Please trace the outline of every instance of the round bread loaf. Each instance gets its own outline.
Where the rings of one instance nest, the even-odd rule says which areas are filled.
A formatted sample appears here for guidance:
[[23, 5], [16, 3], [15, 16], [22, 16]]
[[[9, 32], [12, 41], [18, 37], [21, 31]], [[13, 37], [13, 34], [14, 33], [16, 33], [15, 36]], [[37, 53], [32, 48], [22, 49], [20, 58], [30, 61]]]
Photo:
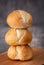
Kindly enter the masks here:
[[31, 42], [32, 38], [32, 35], [30, 31], [26, 29], [21, 29], [23, 30], [19, 29], [10, 29], [5, 35], [5, 40], [7, 44], [12, 45], [25, 45]]
[[7, 23], [10, 27], [15, 28], [26, 28], [32, 25], [32, 15], [31, 17], [30, 13], [27, 12], [22, 10], [14, 10], [16, 11], [12, 11], [7, 17]]
[[32, 50], [32, 48], [31, 47], [27, 45], [28, 46], [10, 46], [10, 48], [8, 50], [7, 54], [10, 59], [15, 60], [27, 60], [31, 59], [33, 55]]

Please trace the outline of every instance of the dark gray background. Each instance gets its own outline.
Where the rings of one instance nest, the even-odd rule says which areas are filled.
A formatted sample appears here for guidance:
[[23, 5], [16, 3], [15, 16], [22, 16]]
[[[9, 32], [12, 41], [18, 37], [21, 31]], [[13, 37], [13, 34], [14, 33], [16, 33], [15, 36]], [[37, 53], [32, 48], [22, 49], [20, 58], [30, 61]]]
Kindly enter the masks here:
[[26, 10], [26, 11], [31, 13], [33, 18], [33, 23], [32, 27], [29, 28], [32, 33], [33, 37], [33, 39], [30, 45], [33, 46], [37, 47], [44, 48], [44, 0], [0, 0], [0, 53], [3, 52], [8, 49], [9, 46], [7, 45], [4, 39], [5, 34], [8, 30], [10, 27], [7, 25], [6, 20], [7, 15], [12, 11], [17, 9]]

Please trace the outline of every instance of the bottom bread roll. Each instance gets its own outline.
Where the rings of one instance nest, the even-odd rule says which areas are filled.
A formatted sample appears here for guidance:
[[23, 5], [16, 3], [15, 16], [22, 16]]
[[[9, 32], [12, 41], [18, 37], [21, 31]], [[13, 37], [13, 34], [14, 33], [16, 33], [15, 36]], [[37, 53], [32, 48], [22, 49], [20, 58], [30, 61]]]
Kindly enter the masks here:
[[32, 48], [31, 47], [27, 45], [28, 46], [11, 46], [8, 50], [7, 54], [10, 59], [15, 60], [27, 60], [31, 59], [33, 55]]

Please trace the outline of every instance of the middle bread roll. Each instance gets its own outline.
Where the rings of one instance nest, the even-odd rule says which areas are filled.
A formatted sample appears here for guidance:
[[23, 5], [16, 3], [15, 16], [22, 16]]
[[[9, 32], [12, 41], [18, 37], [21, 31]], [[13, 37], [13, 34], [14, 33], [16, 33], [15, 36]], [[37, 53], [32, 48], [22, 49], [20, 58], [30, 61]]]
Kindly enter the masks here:
[[32, 35], [30, 31], [26, 29], [21, 29], [23, 30], [19, 29], [11, 29], [6, 33], [5, 38], [5, 42], [6, 40], [7, 44], [12, 45], [25, 45], [31, 42], [32, 39]]

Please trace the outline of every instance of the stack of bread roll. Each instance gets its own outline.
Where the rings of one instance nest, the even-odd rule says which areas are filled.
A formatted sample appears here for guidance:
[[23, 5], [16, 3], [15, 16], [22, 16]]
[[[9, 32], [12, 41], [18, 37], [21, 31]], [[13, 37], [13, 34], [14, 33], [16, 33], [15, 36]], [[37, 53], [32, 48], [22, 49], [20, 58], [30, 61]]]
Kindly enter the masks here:
[[28, 13], [25, 11], [21, 10], [17, 10], [12, 12], [7, 16], [7, 23], [11, 28], [5, 35], [5, 40], [8, 45], [10, 45], [10, 49], [9, 47], [7, 54], [10, 59], [15, 60], [27, 60], [31, 59], [33, 55], [32, 48], [28, 45], [32, 40], [32, 35], [30, 31], [28, 30], [28, 26], [29, 28], [32, 24], [32, 16]]

